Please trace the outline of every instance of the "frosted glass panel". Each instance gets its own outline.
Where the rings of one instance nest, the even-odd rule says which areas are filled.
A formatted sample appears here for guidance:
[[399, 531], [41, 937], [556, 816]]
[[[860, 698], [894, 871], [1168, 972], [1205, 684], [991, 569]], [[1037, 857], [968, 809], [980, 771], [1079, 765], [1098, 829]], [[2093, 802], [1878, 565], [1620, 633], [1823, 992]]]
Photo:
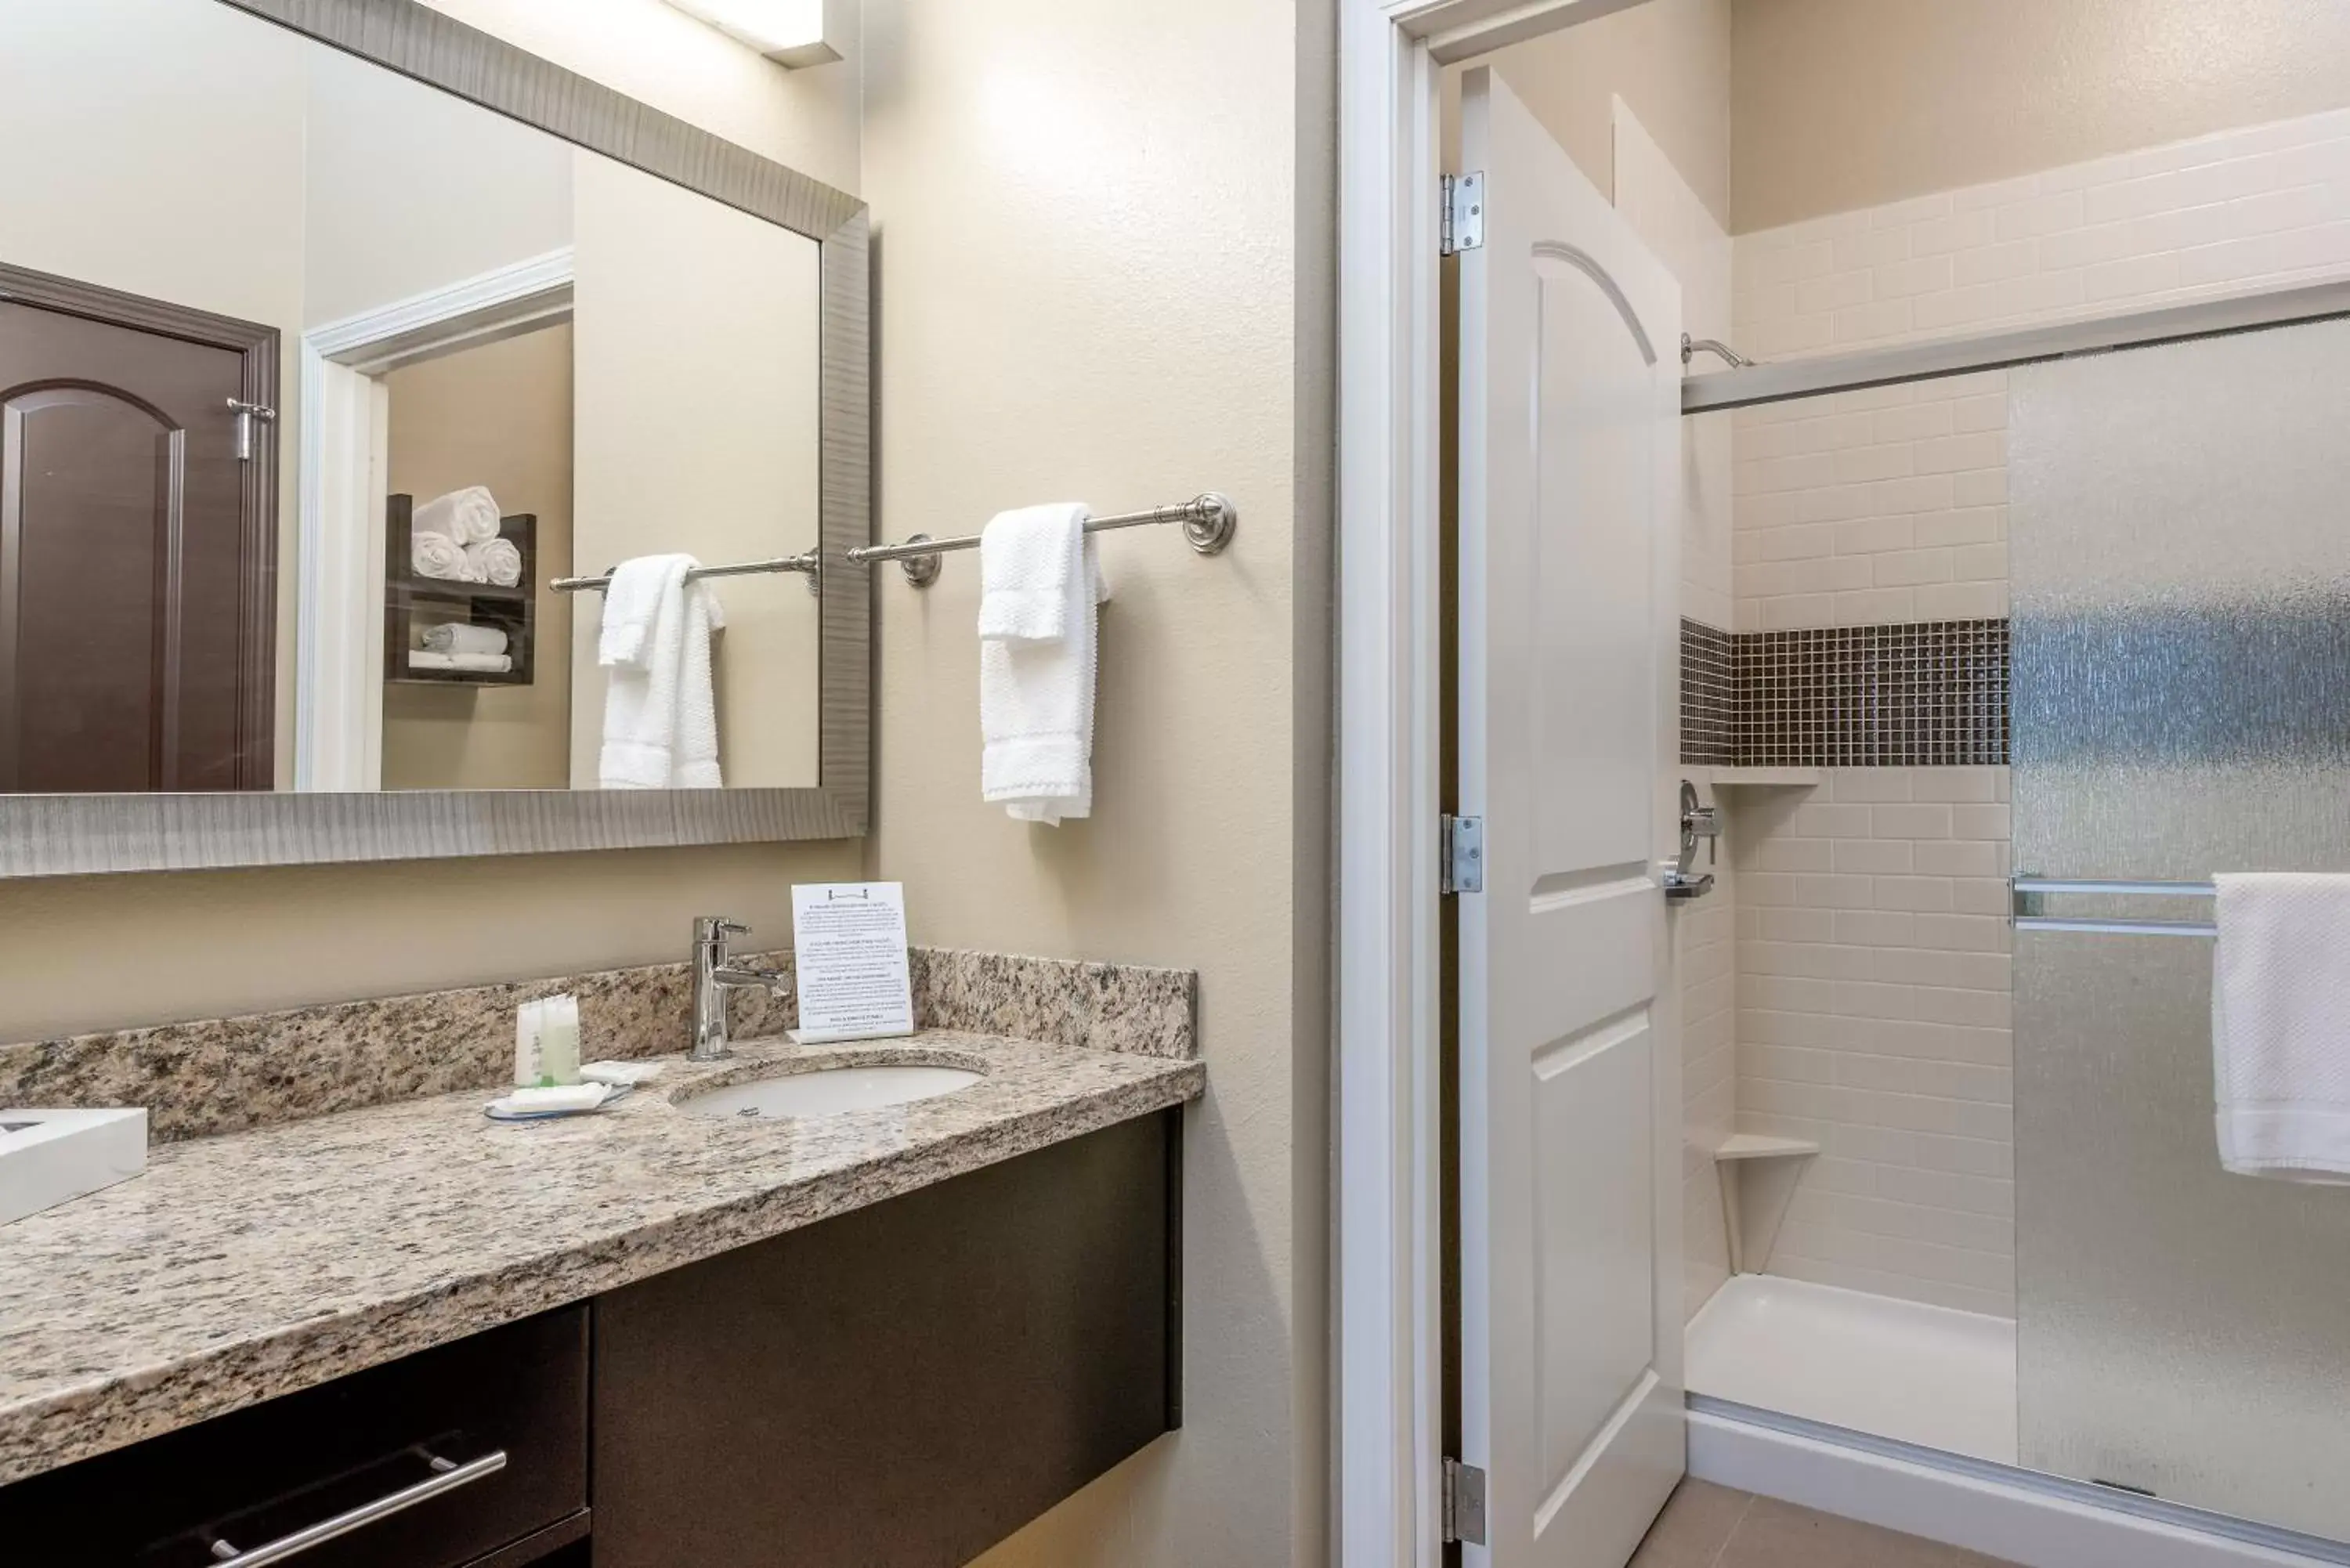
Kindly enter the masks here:
[[[2015, 864], [2020, 875], [2191, 880], [2232, 868], [2350, 869], [2350, 324], [2330, 323], [2046, 364], [2012, 373], [2010, 414]], [[2020, 1449], [2024, 1464], [2336, 1539], [2350, 1539], [2350, 1490], [2340, 1484], [2350, 1415], [2350, 1189], [2312, 1189], [2224, 1174], [2215, 1156], [2209, 1026], [2210, 944], [2203, 939], [2022, 932], [2014, 955]], [[2072, 898], [2064, 909], [2173, 919], [2208, 918], [2208, 903]]]

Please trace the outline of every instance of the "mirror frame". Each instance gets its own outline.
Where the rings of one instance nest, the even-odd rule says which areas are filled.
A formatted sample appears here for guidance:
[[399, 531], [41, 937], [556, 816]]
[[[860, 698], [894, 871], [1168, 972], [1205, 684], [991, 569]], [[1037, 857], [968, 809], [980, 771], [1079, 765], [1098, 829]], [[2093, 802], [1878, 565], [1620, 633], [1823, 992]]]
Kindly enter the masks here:
[[[818, 782], [815, 786], [667, 791], [447, 791], [0, 795], [0, 878], [412, 859], [854, 837], [868, 831], [871, 755], [870, 569], [848, 563], [846, 552], [871, 541], [868, 215], [863, 202], [411, 0], [204, 0], [230, 5], [806, 236], [819, 244], [821, 366], [818, 542], [821, 575]], [[273, 459], [281, 448], [273, 426], [263, 427]]]

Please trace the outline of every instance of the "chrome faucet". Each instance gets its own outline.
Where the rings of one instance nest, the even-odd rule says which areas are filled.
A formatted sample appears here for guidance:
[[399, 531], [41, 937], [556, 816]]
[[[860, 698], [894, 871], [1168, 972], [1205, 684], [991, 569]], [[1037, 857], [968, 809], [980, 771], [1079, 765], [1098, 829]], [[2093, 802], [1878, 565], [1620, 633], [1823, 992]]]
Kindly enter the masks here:
[[752, 928], [718, 917], [696, 918], [693, 932], [694, 995], [693, 1040], [689, 1060], [699, 1064], [730, 1058], [726, 992], [732, 989], [764, 988], [778, 995], [784, 977], [780, 971], [737, 964], [729, 957], [728, 937], [749, 934]]

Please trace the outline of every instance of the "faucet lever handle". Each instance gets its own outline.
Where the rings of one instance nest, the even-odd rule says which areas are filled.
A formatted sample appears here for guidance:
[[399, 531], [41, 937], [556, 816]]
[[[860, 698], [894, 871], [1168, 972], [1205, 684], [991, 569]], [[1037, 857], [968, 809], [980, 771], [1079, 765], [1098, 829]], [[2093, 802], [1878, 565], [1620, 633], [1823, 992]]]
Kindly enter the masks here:
[[702, 943], [723, 943], [728, 936], [749, 935], [752, 929], [749, 926], [721, 917], [698, 917], [695, 922], [695, 940]]

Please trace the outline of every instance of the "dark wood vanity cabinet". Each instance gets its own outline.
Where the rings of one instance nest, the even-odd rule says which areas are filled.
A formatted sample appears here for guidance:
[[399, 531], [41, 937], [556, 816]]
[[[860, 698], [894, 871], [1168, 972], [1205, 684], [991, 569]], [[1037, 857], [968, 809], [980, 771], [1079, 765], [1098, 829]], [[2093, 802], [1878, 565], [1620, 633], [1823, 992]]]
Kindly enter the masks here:
[[[0, 1561], [30, 1568], [207, 1568], [334, 1520], [367, 1521], [292, 1556], [301, 1568], [510, 1568], [562, 1562], [559, 1552], [588, 1535], [588, 1309], [580, 1305], [508, 1325], [0, 1489]], [[424, 1485], [437, 1490], [407, 1508], [369, 1518], [383, 1501]]]
[[595, 1568], [956, 1568], [1179, 1423], [1180, 1110], [1114, 1126], [632, 1285], [597, 1301], [595, 1366]]
[[[0, 1563], [8, 1568], [208, 1568], [332, 1521], [362, 1521], [283, 1559], [307, 1568], [956, 1568], [1179, 1423], [1180, 1109], [1116, 1125], [650, 1279], [585, 1303], [510, 1324], [0, 1489]], [[365, 1518], [370, 1508], [419, 1485], [439, 1489], [414, 1505]]]

